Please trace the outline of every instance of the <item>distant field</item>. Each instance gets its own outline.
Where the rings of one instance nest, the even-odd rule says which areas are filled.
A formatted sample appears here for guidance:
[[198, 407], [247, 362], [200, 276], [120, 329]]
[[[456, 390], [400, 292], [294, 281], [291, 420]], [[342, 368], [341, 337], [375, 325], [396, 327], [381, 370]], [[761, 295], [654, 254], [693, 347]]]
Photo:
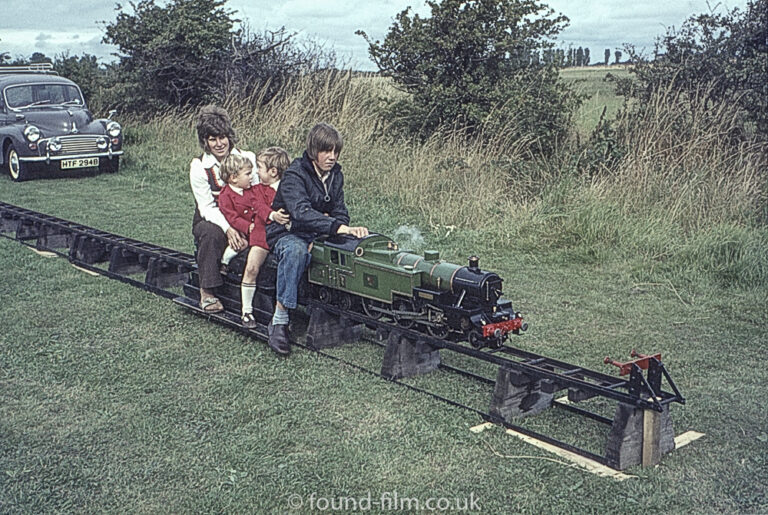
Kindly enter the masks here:
[[621, 106], [623, 98], [615, 94], [615, 84], [605, 79], [608, 73], [621, 77], [630, 76], [625, 66], [618, 66], [608, 66], [573, 68], [566, 68], [561, 71], [561, 77], [572, 84], [577, 92], [586, 94], [588, 98], [583, 103], [576, 116], [576, 125], [580, 135], [588, 135], [596, 125], [604, 109], [606, 110], [605, 116], [609, 119], [614, 117]]
[[[595, 66], [575, 68], [566, 68], [560, 71], [561, 77], [567, 82], [571, 84], [578, 93], [587, 95], [575, 118], [576, 127], [580, 136], [587, 136], [594, 128], [597, 123], [604, 108], [608, 119], [615, 117], [622, 103], [623, 98], [615, 94], [615, 85], [605, 78], [609, 73], [619, 77], [626, 77], [630, 75], [625, 65], [616, 65], [614, 66]], [[362, 76], [355, 78], [355, 81], [365, 84], [373, 91], [383, 96], [399, 95], [392, 85], [391, 79], [374, 76]]]

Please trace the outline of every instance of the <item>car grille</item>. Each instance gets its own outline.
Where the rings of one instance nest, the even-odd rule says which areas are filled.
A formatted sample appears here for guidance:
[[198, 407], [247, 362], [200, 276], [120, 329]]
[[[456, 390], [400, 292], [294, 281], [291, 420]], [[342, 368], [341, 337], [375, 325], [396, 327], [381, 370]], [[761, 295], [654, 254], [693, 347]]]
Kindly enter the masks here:
[[62, 150], [57, 154], [64, 154], [69, 155], [91, 153], [100, 152], [96, 143], [98, 136], [88, 135], [79, 135], [77, 136], [65, 136], [60, 138], [62, 143]]

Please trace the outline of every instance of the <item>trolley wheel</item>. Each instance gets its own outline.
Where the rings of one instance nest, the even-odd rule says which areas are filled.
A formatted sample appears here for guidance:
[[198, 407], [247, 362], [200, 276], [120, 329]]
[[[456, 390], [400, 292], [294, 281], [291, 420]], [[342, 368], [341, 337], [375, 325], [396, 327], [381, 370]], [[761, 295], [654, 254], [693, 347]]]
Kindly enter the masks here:
[[449, 328], [446, 324], [442, 324], [437, 326], [428, 325], [427, 330], [432, 337], [439, 338], [445, 338], [449, 333]]
[[319, 288], [318, 293], [318, 298], [321, 302], [325, 303], [329, 303], [331, 298], [331, 293], [329, 289], [328, 288], [323, 286]]
[[353, 300], [352, 296], [349, 294], [344, 292], [340, 292], [338, 296], [338, 304], [341, 309], [345, 311], [349, 311], [352, 308]]

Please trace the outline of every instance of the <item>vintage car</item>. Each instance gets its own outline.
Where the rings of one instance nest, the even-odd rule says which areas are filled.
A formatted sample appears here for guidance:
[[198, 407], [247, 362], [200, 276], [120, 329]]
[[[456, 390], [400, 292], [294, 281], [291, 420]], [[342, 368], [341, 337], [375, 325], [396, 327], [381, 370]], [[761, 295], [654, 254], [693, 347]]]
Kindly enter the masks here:
[[49, 63], [27, 66], [0, 66], [0, 165], [14, 181], [23, 181], [38, 173], [46, 172], [60, 175], [72, 171], [83, 169], [117, 172], [122, 151], [123, 136], [120, 124], [110, 119], [114, 112], [110, 112], [107, 119], [96, 119], [87, 108], [85, 100], [78, 85], [72, 81], [57, 75]]

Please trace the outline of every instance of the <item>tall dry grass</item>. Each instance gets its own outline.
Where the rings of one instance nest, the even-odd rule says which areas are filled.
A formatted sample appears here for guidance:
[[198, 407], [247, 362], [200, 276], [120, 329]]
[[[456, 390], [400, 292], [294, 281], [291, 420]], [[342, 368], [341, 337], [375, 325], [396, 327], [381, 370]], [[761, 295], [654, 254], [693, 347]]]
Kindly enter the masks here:
[[[347, 197], [351, 204], [393, 206], [401, 221], [443, 234], [456, 230], [481, 231], [492, 244], [541, 254], [564, 250], [569, 255], [593, 260], [612, 255], [640, 255], [656, 268], [698, 269], [730, 281], [768, 284], [768, 231], [765, 226], [766, 184], [765, 156], [755, 144], [734, 145], [728, 138], [740, 126], [737, 111], [727, 105], [684, 111], [685, 99], [673, 91], [660, 92], [640, 117], [619, 119], [626, 129], [620, 144], [629, 150], [610, 173], [591, 176], [575, 168], [575, 151], [565, 148], [547, 158], [526, 155], [527, 142], [510, 140], [515, 131], [494, 130], [469, 141], [458, 130], [420, 142], [396, 136], [378, 109], [379, 98], [391, 94], [384, 82], [356, 78], [350, 73], [331, 73], [293, 80], [270, 103], [262, 104], [260, 96], [225, 103], [240, 134], [243, 146], [254, 150], [271, 145], [283, 146], [296, 156], [302, 152], [309, 127], [320, 120], [334, 124], [346, 138], [341, 160], [345, 171]], [[154, 152], [156, 145], [178, 144], [187, 163], [196, 113], [192, 111], [172, 111], [142, 122], [149, 132], [160, 135], [146, 148]], [[358, 220], [376, 229], [381, 220]]]
[[732, 103], [710, 104], [704, 101], [708, 96], [707, 85], [693, 97], [670, 89], [657, 92], [643, 110], [625, 110], [616, 122], [622, 129], [620, 145], [628, 150], [616, 169], [600, 178], [593, 186], [605, 196], [619, 202], [623, 211], [634, 213], [651, 212], [660, 214], [689, 230], [699, 229], [715, 223], [730, 222], [740, 224], [751, 223], [766, 200], [766, 149], [756, 142], [744, 141], [735, 144], [734, 135], [742, 131], [742, 112]]

